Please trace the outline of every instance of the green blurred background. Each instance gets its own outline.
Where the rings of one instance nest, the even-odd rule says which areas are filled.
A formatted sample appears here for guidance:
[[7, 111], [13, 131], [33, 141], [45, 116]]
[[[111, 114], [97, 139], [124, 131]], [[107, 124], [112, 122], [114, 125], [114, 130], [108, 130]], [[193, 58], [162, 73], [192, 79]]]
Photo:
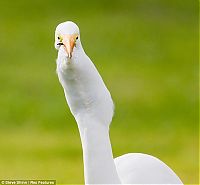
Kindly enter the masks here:
[[111, 134], [114, 156], [118, 156], [129, 152], [142, 152], [156, 156], [168, 164], [180, 177], [184, 183], [198, 183], [198, 100], [198, 1], [192, 0], [108, 0], [94, 1], [70, 0], [50, 1], [32, 0], [28, 1], [24, 0], [0, 0], [0, 82], [1, 86], [0, 93], [0, 179], [56, 179], [58, 183], [83, 183], [83, 172], [82, 151], [77, 126], [66, 104], [63, 91], [58, 81], [55, 69], [55, 62], [57, 53], [54, 47], [54, 30], [58, 23], [68, 20], [72, 20], [78, 24], [81, 30], [81, 39], [86, 52], [94, 62], [112, 94], [116, 107], [115, 114], [111, 128]]

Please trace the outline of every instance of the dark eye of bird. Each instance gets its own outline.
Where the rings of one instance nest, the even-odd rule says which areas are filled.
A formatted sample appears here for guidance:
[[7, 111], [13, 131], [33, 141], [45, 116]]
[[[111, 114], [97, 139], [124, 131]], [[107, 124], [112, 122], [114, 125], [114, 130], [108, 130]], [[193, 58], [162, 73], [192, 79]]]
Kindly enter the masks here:
[[78, 35], [76, 38], [77, 41], [78, 37]]
[[57, 38], [60, 40], [60, 39], [59, 35]]

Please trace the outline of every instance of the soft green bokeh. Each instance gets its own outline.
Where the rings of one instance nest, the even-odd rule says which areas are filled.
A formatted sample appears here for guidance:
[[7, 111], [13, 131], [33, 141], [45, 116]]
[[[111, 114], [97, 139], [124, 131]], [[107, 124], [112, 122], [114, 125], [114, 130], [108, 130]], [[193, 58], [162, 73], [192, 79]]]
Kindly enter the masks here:
[[112, 94], [116, 106], [115, 115], [111, 128], [111, 134], [114, 156], [118, 156], [129, 152], [141, 152], [151, 154], [158, 157], [169, 165], [180, 177], [184, 183], [198, 183], [198, 72], [198, 1], [192, 0], [109, 0], [93, 1], [71, 0], [50, 1], [32, 0], [28, 1], [22, 0], [0, 0], [0, 7], [0, 112], [0, 179], [56, 179], [58, 183], [83, 183], [83, 172], [82, 153], [78, 130], [75, 122], [66, 104], [62, 89], [58, 81], [55, 71], [55, 61], [57, 53], [54, 48], [54, 29], [58, 23], [68, 20], [74, 20], [81, 29], [81, 40], [86, 51], [97, 67]]

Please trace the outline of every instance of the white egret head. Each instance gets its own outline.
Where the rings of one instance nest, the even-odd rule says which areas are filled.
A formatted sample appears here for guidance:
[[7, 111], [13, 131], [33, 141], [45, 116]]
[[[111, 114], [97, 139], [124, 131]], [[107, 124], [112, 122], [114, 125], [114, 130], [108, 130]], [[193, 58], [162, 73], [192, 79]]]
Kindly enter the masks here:
[[74, 47], [78, 47], [80, 44], [80, 34], [78, 26], [74, 23], [70, 21], [65, 22], [61, 23], [56, 27], [55, 34], [55, 47], [58, 51], [60, 48], [60, 47], [64, 47], [65, 52], [66, 51], [68, 59], [69, 58], [71, 58], [73, 53]]

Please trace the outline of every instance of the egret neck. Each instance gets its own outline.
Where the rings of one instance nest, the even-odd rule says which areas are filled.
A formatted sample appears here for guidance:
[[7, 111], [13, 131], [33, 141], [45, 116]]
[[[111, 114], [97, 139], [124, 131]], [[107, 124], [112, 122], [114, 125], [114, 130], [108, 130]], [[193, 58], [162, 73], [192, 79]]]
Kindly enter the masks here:
[[[64, 89], [65, 95], [67, 101], [71, 111], [75, 118], [78, 125], [82, 143], [84, 164], [84, 168], [85, 184], [120, 184], [120, 182], [116, 169], [114, 162], [110, 140], [109, 135], [109, 125], [108, 121], [112, 118], [109, 118], [111, 110], [108, 109], [113, 109], [112, 101], [109, 92], [104, 87], [103, 81], [99, 79], [99, 75], [94, 75], [94, 66], [89, 63], [84, 61], [80, 61], [78, 56], [74, 62], [73, 56], [70, 63], [65, 65], [59, 65], [59, 60], [57, 66], [57, 71], [59, 79]], [[93, 80], [93, 82], [89, 84], [88, 79]], [[86, 57], [83, 52], [80, 56]], [[97, 89], [96, 85], [101, 87]], [[86, 68], [88, 70], [81, 70]]]
[[82, 145], [83, 151], [84, 165], [84, 169], [85, 183], [88, 184], [121, 184], [117, 173], [113, 158], [112, 150], [109, 135], [109, 128], [103, 124], [99, 123], [94, 119], [93, 119], [88, 116], [83, 116], [80, 114], [76, 119], [78, 126], [81, 138]]
[[[110, 105], [111, 101], [109, 93], [103, 88], [97, 88], [96, 85], [101, 87], [103, 84], [101, 79], [99, 79], [99, 75], [96, 76], [94, 72], [91, 72], [95, 69], [94, 66], [87, 62], [83, 61], [79, 61], [79, 57], [78, 56], [74, 62], [73, 56], [70, 63], [65, 65], [58, 65], [62, 61], [57, 61], [57, 71], [59, 79], [64, 89], [65, 95], [67, 101], [71, 111], [75, 118], [77, 122], [81, 138], [82, 146], [83, 150], [84, 168], [85, 184], [121, 184], [115, 167], [109, 135], [109, 118], [108, 112], [112, 111], [108, 109], [112, 109]], [[89, 78], [95, 81], [89, 84], [88, 80]], [[80, 56], [84, 56], [83, 52]], [[88, 70], [81, 70], [86, 68]], [[110, 103], [104, 103], [110, 101]], [[93, 88], [94, 83], [95, 85]]]

